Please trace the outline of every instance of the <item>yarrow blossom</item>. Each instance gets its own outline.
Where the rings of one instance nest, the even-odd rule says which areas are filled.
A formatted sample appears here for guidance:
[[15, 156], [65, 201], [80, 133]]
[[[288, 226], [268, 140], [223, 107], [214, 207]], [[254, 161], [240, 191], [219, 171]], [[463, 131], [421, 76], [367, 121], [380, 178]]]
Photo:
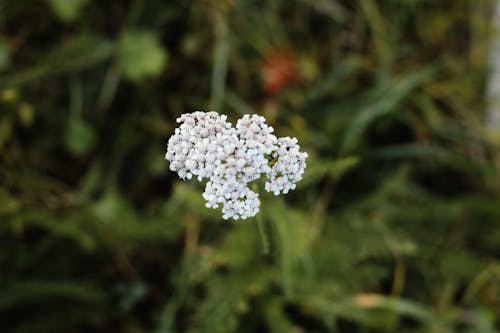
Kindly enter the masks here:
[[206, 208], [217, 208], [222, 205], [223, 219], [243, 219], [254, 216], [258, 213], [260, 204], [259, 195], [248, 187], [249, 183], [258, 179], [264, 174], [268, 179], [265, 185], [265, 190], [276, 195], [285, 194], [294, 189], [297, 182], [301, 180], [306, 164], [307, 153], [299, 151], [300, 147], [296, 138], [284, 137], [278, 138], [273, 134], [274, 128], [266, 124], [264, 117], [257, 115], [245, 115], [237, 121], [235, 128], [227, 120], [227, 116], [212, 112], [197, 111], [189, 114], [184, 114], [176, 120], [181, 124], [169, 140], [165, 157], [170, 163], [170, 170], [177, 172], [181, 179], [190, 179], [194, 176], [200, 181], [208, 179], [203, 196], [206, 201]]

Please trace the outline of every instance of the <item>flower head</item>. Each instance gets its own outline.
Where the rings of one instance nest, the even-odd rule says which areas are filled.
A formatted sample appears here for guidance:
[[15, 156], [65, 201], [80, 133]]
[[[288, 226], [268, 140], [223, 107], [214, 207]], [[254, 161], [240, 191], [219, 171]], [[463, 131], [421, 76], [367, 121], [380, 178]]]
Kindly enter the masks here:
[[[256, 115], [245, 115], [237, 121], [236, 127], [232, 127], [226, 116], [213, 112], [197, 111], [193, 113], [181, 115], [176, 121], [181, 124], [169, 140], [165, 157], [170, 163], [170, 169], [178, 173], [181, 179], [190, 179], [195, 175], [199, 181], [209, 179], [202, 197], [207, 201], [206, 208], [217, 208], [221, 205], [224, 219], [245, 219], [256, 215], [259, 210], [260, 202], [258, 194], [248, 187], [249, 183], [258, 179], [264, 174], [269, 179], [265, 184], [265, 190], [276, 195], [295, 189], [296, 183], [301, 180], [306, 164], [307, 153], [299, 151], [297, 138], [277, 138], [272, 127], [266, 124], [264, 117]], [[276, 159], [275, 164], [270, 166], [268, 158]]]

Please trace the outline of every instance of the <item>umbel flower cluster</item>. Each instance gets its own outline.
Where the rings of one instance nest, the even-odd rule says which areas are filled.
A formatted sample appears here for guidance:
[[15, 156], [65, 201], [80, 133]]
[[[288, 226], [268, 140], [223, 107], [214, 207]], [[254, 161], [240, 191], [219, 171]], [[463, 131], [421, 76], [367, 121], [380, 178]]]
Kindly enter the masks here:
[[294, 190], [297, 182], [301, 180], [306, 165], [305, 161], [308, 156], [306, 152], [300, 152], [297, 139], [288, 137], [277, 138], [273, 133], [274, 129], [266, 124], [264, 117], [257, 115], [245, 115], [238, 120], [235, 128], [227, 120], [227, 116], [212, 112], [198, 111], [181, 115], [177, 120], [180, 125], [169, 140], [165, 157], [170, 163], [170, 169], [178, 173], [181, 179], [190, 179], [195, 176], [199, 181], [208, 180], [203, 195], [208, 208], [222, 207], [223, 219], [243, 219], [254, 216], [258, 213], [260, 204], [259, 195], [248, 187], [249, 183], [258, 179], [264, 174], [267, 178], [264, 189], [277, 195]]

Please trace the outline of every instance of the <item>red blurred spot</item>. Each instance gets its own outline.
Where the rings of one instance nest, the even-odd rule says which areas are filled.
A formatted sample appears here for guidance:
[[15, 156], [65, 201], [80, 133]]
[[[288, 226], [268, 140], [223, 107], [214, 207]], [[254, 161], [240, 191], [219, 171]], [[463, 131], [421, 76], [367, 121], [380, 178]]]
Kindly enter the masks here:
[[299, 78], [299, 74], [295, 59], [290, 51], [281, 49], [278, 49], [267, 55], [264, 59], [261, 66], [261, 74], [262, 74], [264, 90], [270, 94], [275, 94], [292, 85], [297, 82]]

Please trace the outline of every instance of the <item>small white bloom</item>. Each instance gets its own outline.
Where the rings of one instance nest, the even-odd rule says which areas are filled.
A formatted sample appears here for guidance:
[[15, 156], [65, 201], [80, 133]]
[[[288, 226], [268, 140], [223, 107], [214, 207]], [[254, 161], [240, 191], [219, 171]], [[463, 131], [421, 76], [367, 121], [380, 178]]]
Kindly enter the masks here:
[[285, 194], [296, 188], [296, 183], [302, 179], [302, 175], [306, 166], [305, 160], [308, 156], [307, 153], [299, 151], [300, 147], [297, 143], [298, 141], [296, 138], [284, 137], [277, 140], [277, 149], [272, 152], [272, 157], [277, 159], [276, 163], [265, 173], [270, 180], [265, 184], [266, 191], [272, 192], [277, 196], [280, 192]]
[[[285, 194], [296, 188], [296, 183], [301, 180], [306, 164], [307, 153], [300, 152], [297, 138], [277, 138], [273, 133], [274, 129], [266, 124], [264, 117], [256, 115], [245, 115], [237, 121], [236, 127], [233, 128], [227, 120], [227, 116], [212, 112], [198, 111], [181, 115], [177, 120], [180, 125], [169, 140], [165, 157], [170, 163], [170, 169], [178, 173], [181, 179], [190, 179], [195, 175], [199, 181], [208, 179], [203, 195], [207, 208], [217, 208], [222, 205], [222, 218], [245, 219], [256, 215], [259, 211], [260, 201], [257, 193], [249, 189], [248, 184], [260, 178], [261, 174], [265, 174], [269, 180], [265, 183], [265, 190], [276, 195]], [[277, 161], [271, 168], [268, 159], [269, 155]]]

